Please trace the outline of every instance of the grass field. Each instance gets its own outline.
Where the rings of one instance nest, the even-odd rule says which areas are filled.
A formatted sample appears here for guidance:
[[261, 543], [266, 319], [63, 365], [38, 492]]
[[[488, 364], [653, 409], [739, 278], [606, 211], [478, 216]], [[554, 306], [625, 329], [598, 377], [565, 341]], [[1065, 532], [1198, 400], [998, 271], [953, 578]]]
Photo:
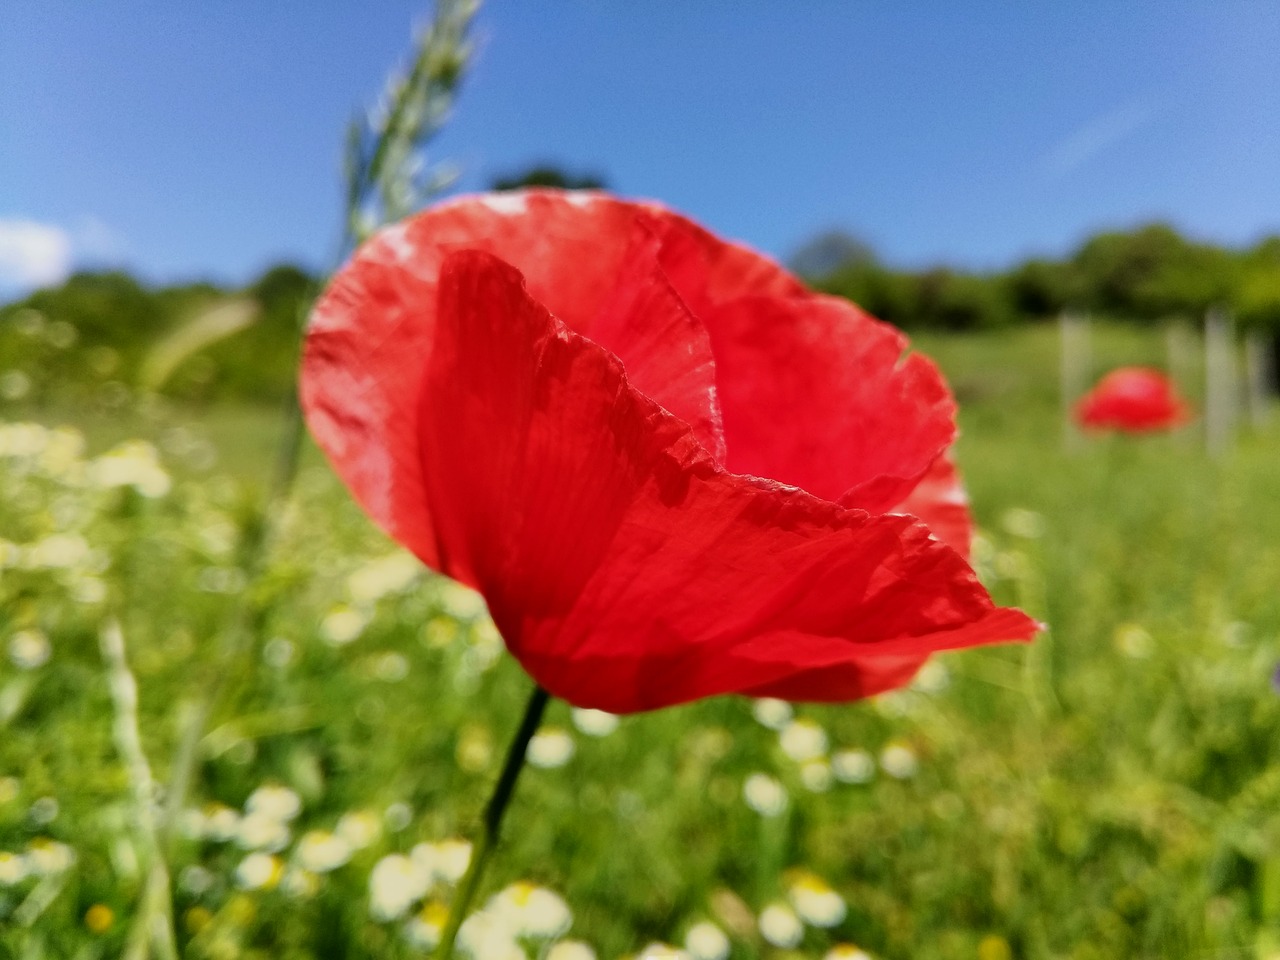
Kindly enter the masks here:
[[[467, 938], [480, 957], [902, 958], [942, 959], [1280, 958], [1280, 699], [1271, 683], [1280, 650], [1280, 429], [1245, 430], [1224, 458], [1208, 460], [1197, 427], [1156, 439], [1097, 438], [1064, 453], [1058, 404], [1056, 330], [1046, 327], [996, 335], [917, 338], [947, 371], [963, 404], [960, 456], [981, 528], [974, 564], [999, 600], [1019, 604], [1051, 626], [1035, 645], [974, 650], [938, 658], [909, 690], [838, 708], [723, 699], [615, 721], [552, 703]], [[148, 939], [136, 926], [156, 836], [138, 827], [165, 806], [170, 778], [191, 715], [218, 694], [197, 749], [195, 775], [175, 819], [169, 870], [177, 954], [185, 957], [411, 957], [427, 953], [530, 683], [508, 656], [473, 596], [421, 571], [373, 528], [311, 450], [262, 579], [246, 578], [236, 552], [240, 528], [260, 492], [279, 421], [273, 410], [153, 408], [108, 421], [78, 423], [72, 411], [0, 408], [0, 665], [0, 958], [115, 957]], [[1094, 366], [1162, 361], [1163, 341], [1155, 334], [1096, 329]], [[127, 661], [137, 684], [138, 751], [133, 751]], [[248, 607], [248, 642], [236, 643], [231, 608]], [[113, 447], [134, 435], [156, 446]]]

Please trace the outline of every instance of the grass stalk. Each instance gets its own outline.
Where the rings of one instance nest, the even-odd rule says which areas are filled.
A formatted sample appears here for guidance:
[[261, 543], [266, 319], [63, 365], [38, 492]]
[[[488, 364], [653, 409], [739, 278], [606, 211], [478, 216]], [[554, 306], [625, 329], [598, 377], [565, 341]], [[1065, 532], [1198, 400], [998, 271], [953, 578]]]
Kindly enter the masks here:
[[160, 960], [178, 960], [173, 928], [169, 873], [163, 844], [154, 811], [155, 783], [141, 740], [137, 714], [138, 694], [137, 682], [128, 665], [123, 632], [117, 619], [107, 619], [100, 633], [99, 646], [104, 663], [113, 713], [113, 739], [124, 763], [132, 793], [137, 837], [148, 866], [148, 875], [141, 906], [132, 926], [123, 956], [128, 960], [146, 960], [152, 945]]

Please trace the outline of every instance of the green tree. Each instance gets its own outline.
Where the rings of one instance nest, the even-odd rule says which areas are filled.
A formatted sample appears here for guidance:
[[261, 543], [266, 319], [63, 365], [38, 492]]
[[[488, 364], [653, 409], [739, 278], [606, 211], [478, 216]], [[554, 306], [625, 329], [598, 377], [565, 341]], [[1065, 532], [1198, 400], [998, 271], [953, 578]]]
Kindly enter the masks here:
[[497, 191], [508, 191], [531, 187], [546, 187], [566, 189], [605, 189], [607, 185], [605, 178], [596, 173], [573, 174], [552, 163], [539, 163], [512, 174], [496, 176], [491, 182], [490, 189]]

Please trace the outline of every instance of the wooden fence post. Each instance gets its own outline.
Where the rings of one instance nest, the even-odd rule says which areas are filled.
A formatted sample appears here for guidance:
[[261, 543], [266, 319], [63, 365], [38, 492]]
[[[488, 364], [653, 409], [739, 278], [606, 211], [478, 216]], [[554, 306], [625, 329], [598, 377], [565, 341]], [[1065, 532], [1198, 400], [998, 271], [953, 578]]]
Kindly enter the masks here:
[[1266, 336], [1255, 329], [1250, 329], [1244, 339], [1246, 370], [1247, 402], [1250, 424], [1254, 429], [1262, 429], [1267, 425], [1271, 411], [1271, 392], [1274, 386], [1273, 356]]
[[1207, 311], [1205, 321], [1205, 363], [1206, 373], [1205, 430], [1206, 448], [1211, 455], [1221, 455], [1230, 443], [1237, 418], [1238, 392], [1231, 317], [1224, 309], [1216, 307]]

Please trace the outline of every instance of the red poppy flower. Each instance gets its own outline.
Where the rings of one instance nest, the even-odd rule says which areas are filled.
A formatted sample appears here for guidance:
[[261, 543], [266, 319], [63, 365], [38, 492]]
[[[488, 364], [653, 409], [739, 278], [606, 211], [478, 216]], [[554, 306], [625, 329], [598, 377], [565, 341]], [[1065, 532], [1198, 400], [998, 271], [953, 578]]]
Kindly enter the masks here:
[[574, 704], [627, 713], [729, 692], [817, 701], [854, 700], [907, 682], [932, 651], [1031, 637], [1039, 626], [1018, 610], [996, 608], [966, 562], [971, 522], [948, 450], [954, 436], [954, 402], [934, 364], [906, 349], [902, 335], [839, 299], [811, 294], [776, 264], [655, 204], [626, 202], [602, 194], [537, 191], [456, 199], [378, 234], [336, 277], [314, 311], [305, 351], [301, 393], [312, 432], [358, 500], [377, 522], [430, 566], [482, 592], [509, 649], [541, 686]]
[[1186, 423], [1190, 418], [1189, 406], [1178, 397], [1171, 381], [1158, 370], [1142, 367], [1123, 367], [1107, 373], [1078, 403], [1075, 410], [1077, 422], [1087, 427], [1118, 430], [1135, 433], [1168, 430]]

